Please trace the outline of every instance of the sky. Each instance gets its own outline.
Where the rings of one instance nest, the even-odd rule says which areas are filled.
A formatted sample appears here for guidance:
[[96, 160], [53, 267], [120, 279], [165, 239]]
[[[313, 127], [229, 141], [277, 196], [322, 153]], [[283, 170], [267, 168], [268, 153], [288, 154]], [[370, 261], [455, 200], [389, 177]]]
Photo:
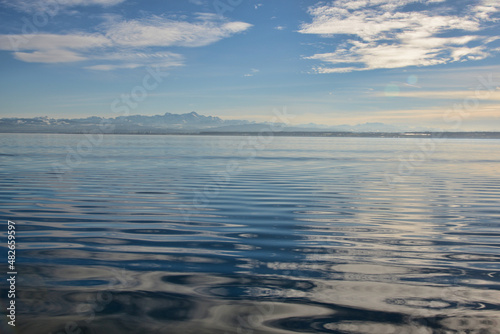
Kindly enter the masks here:
[[500, 131], [500, 0], [341, 0], [331, 1], [289, 0], [171, 0], [165, 1], [133, 0], [0, 0], [0, 117], [28, 117], [47, 116], [51, 118], [114, 117], [130, 114], [150, 115], [195, 112], [230, 119], [268, 121], [274, 118], [273, 110], [286, 108], [292, 124], [354, 125], [370, 122], [437, 129]]

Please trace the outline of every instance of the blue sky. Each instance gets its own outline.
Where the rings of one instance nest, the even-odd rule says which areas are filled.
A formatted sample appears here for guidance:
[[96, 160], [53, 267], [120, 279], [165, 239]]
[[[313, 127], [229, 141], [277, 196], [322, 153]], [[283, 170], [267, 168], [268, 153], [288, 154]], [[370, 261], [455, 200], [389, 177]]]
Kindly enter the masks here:
[[[1, 117], [23, 117], [46, 116], [57, 118], [76, 118], [90, 116], [112, 117], [121, 116], [116, 103], [124, 104], [123, 96], [135, 92], [137, 98], [128, 107], [130, 114], [154, 115], [158, 114], [196, 112], [228, 119], [270, 120], [274, 116], [272, 109], [286, 106], [295, 124], [315, 123], [332, 125], [370, 122], [460, 130], [500, 130], [500, 37], [500, 0], [339, 0], [335, 1], [263, 0], [179, 0], [157, 1], [104, 0], [0, 0], [0, 64]], [[147, 96], [138, 94], [146, 76], [152, 70], [162, 73], [162, 80], [147, 90]]]

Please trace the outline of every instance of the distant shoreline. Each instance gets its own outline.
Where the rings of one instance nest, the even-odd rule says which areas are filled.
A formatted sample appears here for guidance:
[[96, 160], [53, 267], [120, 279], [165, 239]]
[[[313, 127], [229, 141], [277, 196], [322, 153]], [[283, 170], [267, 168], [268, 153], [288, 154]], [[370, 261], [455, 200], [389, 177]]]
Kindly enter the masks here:
[[214, 132], [210, 131], [192, 132], [109, 132], [111, 133], [100, 132], [94, 133], [90, 132], [44, 132], [0, 131], [1, 134], [63, 134], [67, 135], [74, 134], [82, 135], [87, 134], [120, 135], [173, 135], [196, 136], [261, 136], [266, 137], [270, 136], [289, 137], [321, 137], [326, 138], [345, 137], [368, 138], [430, 138], [437, 139], [441, 138], [460, 139], [500, 139], [500, 132], [481, 132], [477, 131], [469, 132], [319, 132], [294, 132], [280, 131], [274, 132], [270, 131], [250, 132]]

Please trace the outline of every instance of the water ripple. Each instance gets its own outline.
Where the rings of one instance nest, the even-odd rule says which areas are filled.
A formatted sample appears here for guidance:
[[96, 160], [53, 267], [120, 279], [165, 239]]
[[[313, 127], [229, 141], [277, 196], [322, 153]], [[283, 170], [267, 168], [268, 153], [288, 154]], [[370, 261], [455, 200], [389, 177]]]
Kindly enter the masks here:
[[[2, 165], [0, 169], [0, 197], [2, 217], [16, 222], [19, 275], [19, 333], [59, 333], [70, 325], [84, 333], [395, 333], [500, 333], [500, 211], [497, 206], [500, 195], [499, 161], [490, 152], [500, 151], [499, 141], [449, 141], [438, 144], [432, 158], [393, 188], [384, 183], [384, 176], [390, 165], [399, 163], [394, 152], [405, 150], [412, 141], [395, 139], [329, 138], [277, 138], [254, 157], [238, 149], [241, 137], [149, 136], [107, 136], [84, 160], [63, 174], [52, 171], [52, 162], [64, 161], [68, 145], [75, 148], [82, 136], [26, 135], [0, 135]], [[231, 162], [240, 168], [226, 179], [216, 178]]]

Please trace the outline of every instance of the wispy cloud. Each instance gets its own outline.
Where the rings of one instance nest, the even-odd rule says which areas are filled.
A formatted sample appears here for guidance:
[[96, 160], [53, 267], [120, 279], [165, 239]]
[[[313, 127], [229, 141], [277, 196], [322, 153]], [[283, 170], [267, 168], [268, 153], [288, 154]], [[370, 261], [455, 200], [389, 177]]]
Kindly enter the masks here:
[[86, 67], [87, 69], [105, 71], [120, 69], [132, 69], [149, 65], [164, 68], [175, 67], [184, 65], [184, 57], [180, 54], [169, 52], [157, 52], [153, 53], [135, 52], [122, 52], [118, 53], [109, 53], [102, 56], [100, 60], [109, 62], [106, 64], [94, 65]]
[[[359, 70], [358, 68], [354, 67], [347, 67], [331, 68], [319, 66], [320, 67], [314, 67], [313, 70], [317, 73], [325, 74], [326, 73], [346, 73], [354, 71]], [[313, 59], [312, 57], [308, 57], [307, 59]]]
[[[454, 116], [458, 116], [453, 111], [452, 107], [445, 108], [441, 107], [428, 107], [430, 108], [414, 109], [381, 110], [376, 112], [350, 113], [343, 112], [331, 113], [310, 113], [298, 115], [294, 118], [294, 123], [299, 124], [304, 124], [312, 122], [319, 124], [333, 125], [348, 124], [354, 125], [369, 122], [379, 122], [387, 124], [398, 125], [428, 126], [434, 129], [452, 129], [456, 125], [456, 121], [446, 121], [447, 117], [451, 119]], [[460, 129], [465, 131], [474, 130], [478, 130], [471, 124], [479, 122], [483, 122], [487, 131], [496, 131], [500, 122], [500, 117], [498, 111], [500, 104], [482, 104], [467, 115], [464, 119], [464, 124]]]
[[[469, 97], [471, 98], [475, 98], [479, 100], [490, 101], [500, 101], [500, 87], [497, 87], [497, 91], [487, 92], [488, 93], [480, 92], [476, 93], [475, 91], [462, 90], [450, 91], [427, 91], [399, 92], [397, 93], [397, 97], [417, 98], [429, 100], [431, 99], [442, 100], [454, 100], [459, 101]], [[378, 96], [385, 96], [385, 93], [377, 93]]]
[[155, 17], [145, 20], [133, 20], [120, 22], [112, 25], [105, 35], [116, 44], [124, 46], [138, 47], [161, 46], [173, 46], [196, 47], [208, 45], [237, 33], [247, 30], [252, 25], [244, 22], [222, 22], [215, 17], [215, 14], [204, 14], [197, 22], [178, 21]]
[[[318, 60], [331, 66], [320, 65], [314, 69], [319, 73], [333, 73], [388, 68], [398, 68], [410, 66], [427, 66], [462, 61], [484, 59], [492, 54], [487, 45], [498, 38], [481, 35], [483, 29], [493, 27], [498, 20], [493, 16], [500, 12], [500, 2], [493, 0], [477, 0], [466, 9], [466, 13], [454, 13], [444, 4], [445, 0], [340, 0], [327, 5], [323, 4], [309, 8], [309, 13], [313, 19], [311, 23], [303, 24], [299, 32], [303, 34], [315, 34], [327, 37], [342, 35], [347, 38], [332, 52], [317, 54], [304, 58]], [[420, 10], [410, 10], [408, 6], [417, 3], [427, 6]]]
[[205, 1], [203, 0], [189, 0], [189, 2], [194, 4], [197, 5], [204, 5], [205, 3]]
[[[377, 121], [390, 123], [393, 122], [404, 122], [408, 124], [412, 123], [427, 122], [443, 126], [450, 125], [442, 119], [454, 110], [451, 107], [447, 108], [435, 108], [421, 109], [406, 110], [408, 109], [400, 110], [385, 111], [377, 113], [376, 118]], [[498, 112], [499, 104], [489, 104], [485, 105], [482, 105], [477, 108], [467, 116], [467, 121], [488, 120], [497, 124], [499, 120]]]
[[255, 75], [257, 73], [261, 71], [257, 69], [251, 69], [250, 73], [244, 74], [244, 77], [251, 77]]
[[126, 0], [2, 0], [0, 3], [4, 5], [15, 9], [19, 11], [30, 13], [34, 13], [40, 11], [44, 11], [47, 9], [54, 10], [54, 8], [60, 9], [65, 8], [80, 6], [95, 6], [108, 7], [116, 5], [121, 3]]
[[99, 34], [88, 34], [80, 33], [78, 34], [70, 34], [66, 35], [52, 34], [37, 34], [15, 35], [0, 35], [0, 50], [6, 50], [10, 51], [15, 50], [17, 45], [19, 49], [30, 50], [57, 49], [61, 49], [63, 48], [76, 50], [104, 46], [111, 42], [105, 37]]
[[249, 29], [251, 25], [244, 22], [221, 21], [212, 14], [198, 15], [194, 21], [171, 20], [156, 16], [141, 20], [113, 20], [104, 25], [101, 32], [92, 34], [80, 32], [74, 32], [70, 34], [62, 34], [0, 35], [0, 50], [12, 51], [16, 59], [27, 62], [52, 63], [63, 63], [83, 61], [103, 62], [85, 67], [94, 70], [109, 70], [123, 68], [134, 68], [150, 65], [154, 65], [164, 67], [179, 66], [183, 64], [183, 56], [167, 51], [155, 51], [159, 48], [176, 47], [198, 47], [208, 45]]
[[54, 63], [60, 63], [81, 61], [89, 59], [86, 53], [87, 50], [110, 45], [110, 41], [105, 37], [98, 34], [70, 34], [66, 35], [50, 34], [29, 34], [25, 35], [0, 35], [0, 50], [12, 51], [15, 58], [22, 61], [29, 62]]

